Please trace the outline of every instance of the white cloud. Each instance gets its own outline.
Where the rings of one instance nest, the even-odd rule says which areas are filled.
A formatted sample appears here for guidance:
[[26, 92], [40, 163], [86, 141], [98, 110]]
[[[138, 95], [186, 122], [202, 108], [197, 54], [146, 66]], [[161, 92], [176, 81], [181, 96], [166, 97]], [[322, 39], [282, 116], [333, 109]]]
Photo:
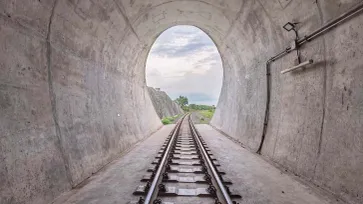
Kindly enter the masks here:
[[190, 103], [216, 104], [219, 96], [222, 82], [222, 76], [223, 72], [222, 67], [221, 60], [216, 47], [210, 38], [201, 30], [193, 26], [177, 26], [169, 29], [162, 33], [153, 45], [148, 58], [146, 68], [146, 77], [148, 86], [157, 87], [165, 91], [173, 98], [182, 95], [188, 96]]

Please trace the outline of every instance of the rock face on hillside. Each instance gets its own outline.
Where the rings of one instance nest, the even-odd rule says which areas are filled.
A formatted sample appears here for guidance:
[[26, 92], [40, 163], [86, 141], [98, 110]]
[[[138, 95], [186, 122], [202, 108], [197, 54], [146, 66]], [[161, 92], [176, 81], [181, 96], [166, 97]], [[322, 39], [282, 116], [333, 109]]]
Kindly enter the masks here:
[[159, 117], [162, 118], [172, 116], [183, 113], [183, 111], [178, 104], [177, 104], [163, 91], [161, 91], [151, 87], [148, 87], [149, 94], [150, 96], [155, 109]]

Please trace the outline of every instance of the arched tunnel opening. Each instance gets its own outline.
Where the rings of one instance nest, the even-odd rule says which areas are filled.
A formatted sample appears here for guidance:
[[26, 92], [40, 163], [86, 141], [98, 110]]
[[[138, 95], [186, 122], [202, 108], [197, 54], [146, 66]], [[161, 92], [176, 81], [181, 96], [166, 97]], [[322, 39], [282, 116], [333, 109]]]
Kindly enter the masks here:
[[[146, 70], [146, 83], [148, 87], [150, 96], [158, 115], [164, 124], [174, 123], [181, 117], [184, 112], [193, 112], [192, 116], [195, 123], [209, 123], [212, 117], [219, 98], [222, 85], [223, 75], [223, 70], [221, 58], [217, 48], [212, 39], [203, 31], [195, 26], [185, 25], [179, 25], [168, 28], [160, 34], [153, 44], [147, 57]], [[181, 99], [185, 99], [182, 104]]]
[[[132, 198], [132, 192], [165, 139], [172, 130], [171, 126], [163, 127], [151, 101], [146, 85], [145, 72], [146, 60], [152, 44], [165, 29], [178, 25], [193, 25], [203, 30], [214, 41], [220, 52], [223, 68], [223, 82], [218, 105], [210, 125], [189, 126], [183, 121], [181, 133], [189, 127], [193, 135], [201, 134], [207, 144], [235, 182], [243, 199], [239, 203], [363, 203], [363, 179], [361, 175], [363, 166], [363, 141], [362, 46], [363, 6], [361, 0], [318, 0], [314, 1], [294, 0], [242, 0], [159, 0], [116, 0], [112, 1], [76, 0], [23, 1], [5, 0], [0, 3], [0, 203], [123, 203]], [[199, 137], [192, 137], [196, 145]]]

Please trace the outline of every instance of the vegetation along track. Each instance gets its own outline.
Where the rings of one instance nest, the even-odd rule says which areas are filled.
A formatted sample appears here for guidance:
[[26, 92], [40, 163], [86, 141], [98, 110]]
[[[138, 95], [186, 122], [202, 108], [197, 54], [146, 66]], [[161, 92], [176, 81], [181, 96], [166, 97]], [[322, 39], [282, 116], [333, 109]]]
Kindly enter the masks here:
[[194, 203], [237, 204], [237, 201], [232, 201], [232, 199], [239, 199], [242, 197], [228, 188], [233, 183], [221, 175], [226, 174], [221, 169], [219, 164], [194, 126], [189, 114], [186, 114], [178, 121], [175, 127], [166, 140], [151, 166], [148, 170], [148, 175], [146, 175], [140, 180], [145, 183], [137, 188], [133, 195], [142, 196], [136, 201], [129, 202], [136, 204], [169, 204]]

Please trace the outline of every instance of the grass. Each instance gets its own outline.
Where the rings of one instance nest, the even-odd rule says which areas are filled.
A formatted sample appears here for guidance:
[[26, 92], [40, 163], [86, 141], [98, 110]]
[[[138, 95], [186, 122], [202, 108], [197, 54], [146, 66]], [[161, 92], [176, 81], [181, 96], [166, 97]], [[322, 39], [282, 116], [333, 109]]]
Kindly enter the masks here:
[[212, 118], [215, 111], [216, 110], [213, 109], [209, 110], [193, 110], [192, 113], [193, 111], [195, 116], [194, 119], [196, 121], [193, 121], [197, 124], [209, 124], [209, 123]]
[[164, 118], [160, 121], [165, 125], [167, 125], [172, 123], [173, 122], [168, 119], [169, 118]]
[[212, 118], [215, 111], [216, 110], [199, 110], [198, 112], [205, 118], [210, 120]]
[[175, 116], [171, 116], [162, 118], [161, 122], [165, 125], [171, 124], [174, 123], [175, 119], [176, 119], [180, 116], [178, 115], [173, 115]]
[[[199, 117], [199, 123], [204, 124], [208, 124], [213, 116], [215, 109], [211, 109], [209, 110], [193, 110], [190, 112], [198, 112], [200, 116]], [[171, 116], [162, 118], [161, 121], [164, 125], [172, 124], [176, 122], [177, 118], [181, 117], [179, 116], [181, 115], [174, 115], [176, 116]]]

